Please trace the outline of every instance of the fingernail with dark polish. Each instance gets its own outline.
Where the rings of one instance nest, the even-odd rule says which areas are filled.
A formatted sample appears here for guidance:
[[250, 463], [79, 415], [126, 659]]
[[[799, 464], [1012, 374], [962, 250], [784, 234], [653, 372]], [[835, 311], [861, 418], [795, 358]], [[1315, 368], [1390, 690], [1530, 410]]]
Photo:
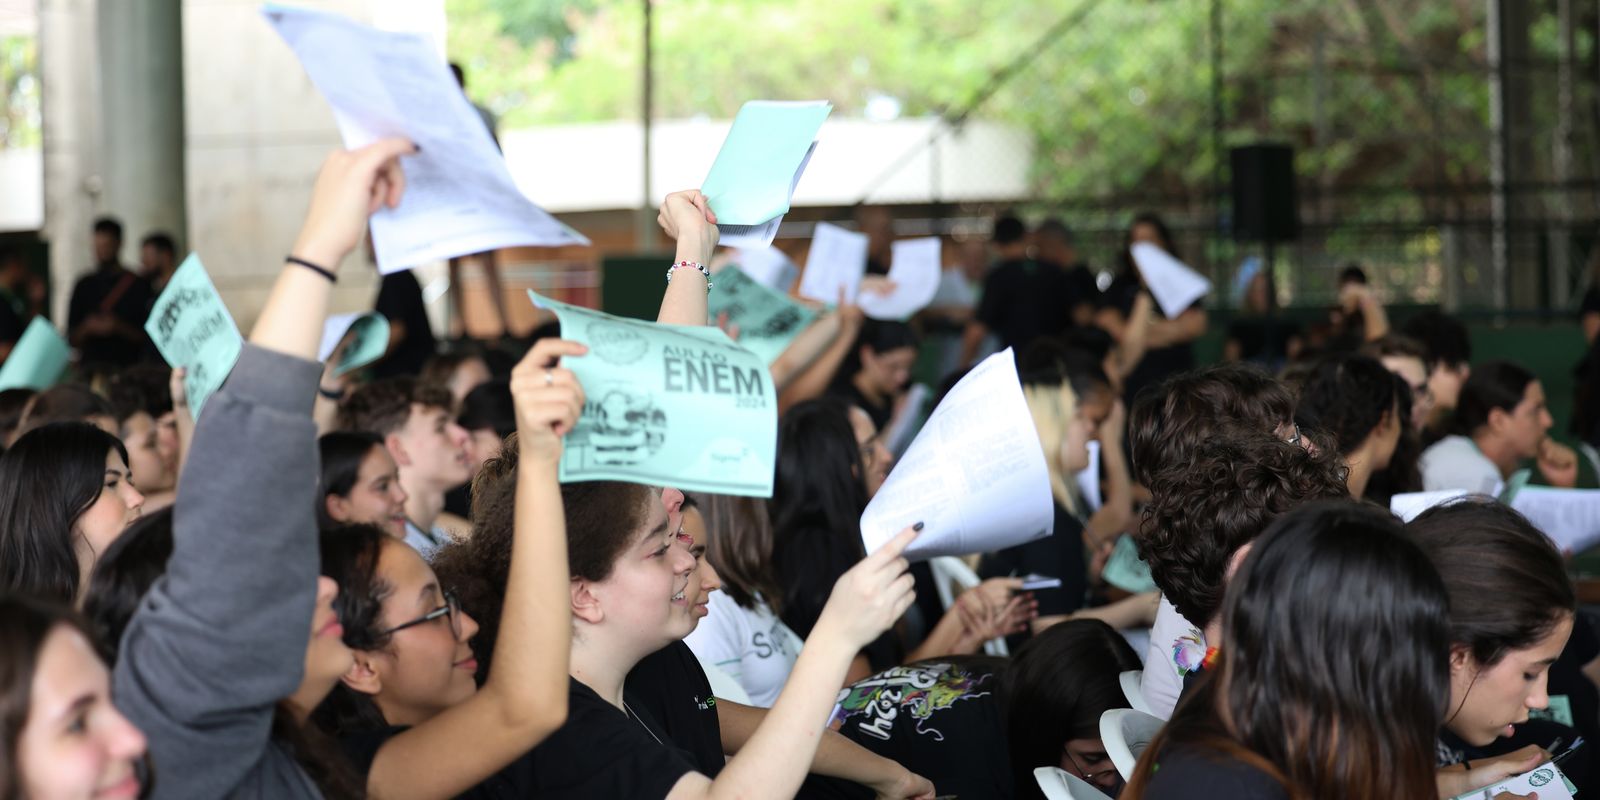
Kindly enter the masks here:
[[912, 526], [914, 531], [920, 532], [924, 529], [925, 525], [924, 523], [919, 521]]

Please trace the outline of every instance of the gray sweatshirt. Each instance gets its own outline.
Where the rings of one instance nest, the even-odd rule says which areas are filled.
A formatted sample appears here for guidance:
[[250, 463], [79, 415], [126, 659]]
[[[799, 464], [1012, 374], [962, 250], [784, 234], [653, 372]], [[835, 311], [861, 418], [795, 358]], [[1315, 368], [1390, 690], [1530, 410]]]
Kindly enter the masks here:
[[314, 607], [319, 560], [314, 503], [319, 467], [312, 407], [321, 365], [247, 345], [225, 385], [206, 401], [179, 484], [174, 513], [174, 549], [165, 576], [153, 585], [125, 631], [113, 677], [114, 704], [147, 736], [154, 769], [154, 799], [193, 800], [204, 798], [321, 798], [320, 792], [287, 752], [269, 739], [275, 704], [294, 692], [301, 682]]

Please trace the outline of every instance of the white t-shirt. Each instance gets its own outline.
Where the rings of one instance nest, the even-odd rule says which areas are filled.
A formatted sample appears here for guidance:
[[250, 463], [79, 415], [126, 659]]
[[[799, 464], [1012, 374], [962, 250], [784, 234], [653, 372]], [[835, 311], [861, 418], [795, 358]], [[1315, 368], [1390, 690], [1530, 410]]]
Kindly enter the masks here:
[[1144, 661], [1141, 682], [1141, 691], [1152, 712], [1163, 719], [1170, 718], [1183, 688], [1183, 677], [1202, 663], [1207, 647], [1203, 632], [1183, 617], [1163, 595], [1160, 601]]
[[727, 593], [717, 591], [710, 595], [707, 615], [684, 641], [701, 661], [717, 666], [739, 683], [749, 695], [753, 705], [766, 708], [775, 702], [795, 664], [803, 642], [790, 628], [774, 615], [763, 601], [754, 609], [741, 608]]
[[1425, 450], [1420, 457], [1419, 466], [1422, 475], [1424, 491], [1461, 490], [1475, 493], [1496, 494], [1503, 480], [1498, 468], [1478, 448], [1472, 440], [1464, 436], [1454, 435], [1445, 437]]

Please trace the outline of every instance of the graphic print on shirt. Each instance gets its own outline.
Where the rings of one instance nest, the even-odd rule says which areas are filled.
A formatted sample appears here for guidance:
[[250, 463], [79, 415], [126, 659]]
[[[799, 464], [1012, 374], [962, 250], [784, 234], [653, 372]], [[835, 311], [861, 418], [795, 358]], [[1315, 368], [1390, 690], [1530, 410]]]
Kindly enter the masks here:
[[1179, 637], [1172, 643], [1172, 654], [1173, 662], [1179, 676], [1184, 676], [1201, 668], [1204, 664], [1207, 656], [1208, 649], [1200, 630], [1191, 628], [1190, 632]]
[[944, 741], [944, 735], [934, 724], [938, 713], [950, 708], [960, 701], [990, 695], [993, 675], [975, 673], [961, 665], [937, 664], [924, 666], [897, 667], [852, 685], [841, 691], [830, 727], [854, 724], [861, 733], [887, 742], [896, 722], [902, 714], [909, 715], [918, 734], [932, 736], [937, 741]]

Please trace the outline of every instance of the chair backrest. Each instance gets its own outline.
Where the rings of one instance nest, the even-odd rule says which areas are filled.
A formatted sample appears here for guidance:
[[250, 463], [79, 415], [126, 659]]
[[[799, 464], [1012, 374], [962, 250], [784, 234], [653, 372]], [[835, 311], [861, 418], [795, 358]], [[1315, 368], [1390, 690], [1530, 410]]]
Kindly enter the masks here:
[[1101, 792], [1098, 788], [1058, 767], [1046, 766], [1034, 769], [1034, 776], [1046, 800], [1109, 800], [1109, 796]]
[[700, 664], [706, 676], [714, 697], [743, 705], [749, 706], [753, 703], [748, 693], [738, 681], [719, 667], [704, 660], [700, 660]]
[[1164, 725], [1165, 721], [1150, 714], [1130, 709], [1113, 709], [1105, 712], [1100, 719], [1100, 731], [1103, 745], [1117, 770], [1124, 780], [1131, 780], [1133, 769], [1140, 755]]
[[[979, 576], [965, 563], [958, 558], [950, 556], [942, 556], [929, 559], [929, 565], [943, 607], [947, 612], [952, 606], [958, 593], [955, 588], [966, 590], [978, 586], [981, 582]], [[1003, 638], [995, 638], [985, 643], [984, 648], [987, 655], [1003, 657], [1009, 655], [1007, 646]]]
[[1142, 692], [1142, 670], [1130, 670], [1120, 673], [1119, 679], [1121, 688], [1132, 709], [1155, 716], [1151, 710], [1147, 701]]

